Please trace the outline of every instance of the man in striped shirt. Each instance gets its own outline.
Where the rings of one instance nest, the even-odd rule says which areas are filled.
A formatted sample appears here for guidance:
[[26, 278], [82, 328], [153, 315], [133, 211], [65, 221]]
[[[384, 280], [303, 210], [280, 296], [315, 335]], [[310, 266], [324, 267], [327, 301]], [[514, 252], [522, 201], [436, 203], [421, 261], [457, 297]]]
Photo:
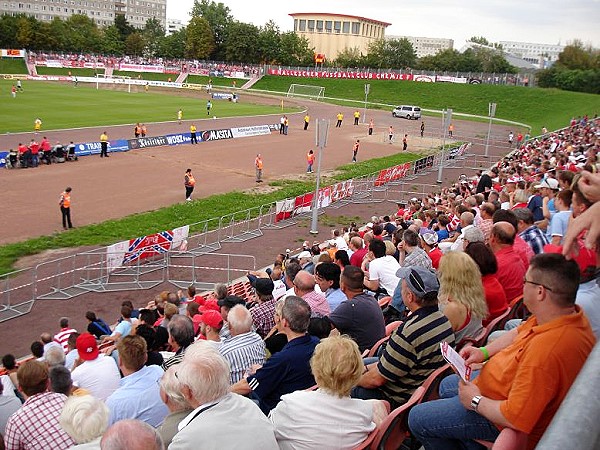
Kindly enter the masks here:
[[229, 364], [230, 368], [230, 380], [231, 384], [238, 382], [251, 367], [255, 365], [261, 365], [265, 362], [266, 354], [266, 348], [263, 340], [257, 333], [252, 331], [253, 321], [251, 314], [244, 305], [236, 305], [229, 312], [227, 316], [231, 337], [225, 340], [219, 349], [221, 354]]
[[53, 337], [54, 341], [61, 345], [62, 349], [66, 354], [68, 351], [68, 339], [70, 335], [77, 331], [74, 329], [69, 327], [69, 319], [66, 317], [62, 317], [60, 320], [60, 331]]
[[384, 351], [378, 361], [365, 365], [365, 370], [356, 388], [352, 391], [352, 397], [366, 399], [384, 399], [390, 401], [393, 407], [403, 404], [434, 370], [445, 364], [438, 344], [445, 341], [452, 345], [454, 344], [454, 336], [450, 323], [438, 308], [437, 294], [439, 289], [439, 283], [434, 273], [424, 268], [416, 266], [401, 268], [397, 273], [401, 279], [403, 302], [411, 313], [407, 321], [392, 334]]

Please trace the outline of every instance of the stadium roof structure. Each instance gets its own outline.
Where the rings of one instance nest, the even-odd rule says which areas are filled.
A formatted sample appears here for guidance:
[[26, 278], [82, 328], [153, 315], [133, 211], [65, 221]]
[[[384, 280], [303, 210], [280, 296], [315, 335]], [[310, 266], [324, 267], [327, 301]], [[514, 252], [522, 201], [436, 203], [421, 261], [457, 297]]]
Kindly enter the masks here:
[[325, 16], [346, 17], [352, 19], [358, 20], [364, 22], [369, 22], [384, 26], [386, 27], [392, 25], [391, 23], [381, 21], [374, 19], [358, 16], [345, 14], [335, 13], [311, 12], [303, 12], [301, 13], [291, 13], [288, 15], [292, 17], [301, 16]]

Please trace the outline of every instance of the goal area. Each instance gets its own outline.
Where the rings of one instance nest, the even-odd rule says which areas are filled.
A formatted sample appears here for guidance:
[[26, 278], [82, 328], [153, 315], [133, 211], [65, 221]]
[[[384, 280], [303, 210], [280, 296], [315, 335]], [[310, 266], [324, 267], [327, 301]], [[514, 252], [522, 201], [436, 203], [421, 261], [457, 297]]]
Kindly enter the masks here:
[[289, 88], [287, 93], [287, 97], [299, 97], [308, 98], [316, 100], [320, 100], [324, 98], [325, 87], [311, 85], [295, 84], [291, 84]]
[[111, 90], [118, 90], [122, 91], [125, 90], [130, 93], [137, 93], [140, 87], [137, 82], [132, 82], [132, 77], [128, 76], [107, 75], [103, 74], [96, 74], [96, 89], [100, 89], [99, 88], [101, 84], [103, 88]]

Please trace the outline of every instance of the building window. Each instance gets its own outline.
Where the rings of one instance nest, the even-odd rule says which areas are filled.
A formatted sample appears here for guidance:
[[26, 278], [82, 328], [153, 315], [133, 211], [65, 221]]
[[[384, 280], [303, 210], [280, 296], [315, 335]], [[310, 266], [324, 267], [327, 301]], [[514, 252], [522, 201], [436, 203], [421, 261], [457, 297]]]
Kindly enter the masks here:
[[297, 31], [298, 29], [298, 19], [294, 19], [294, 31]]
[[306, 20], [302, 19], [299, 22], [299, 31], [306, 31]]
[[336, 33], [340, 33], [341, 31], [341, 21], [335, 21], [334, 24], [334, 29]]
[[332, 29], [332, 21], [325, 21], [325, 31], [329, 33], [331, 33]]
[[323, 21], [321, 20], [317, 20], [316, 24], [316, 28], [318, 32], [322, 32], [323, 30]]
[[343, 27], [342, 32], [345, 34], [349, 34], [350, 32], [350, 22], [343, 22]]
[[314, 31], [315, 25], [315, 20], [308, 20], [308, 30], [310, 31]]

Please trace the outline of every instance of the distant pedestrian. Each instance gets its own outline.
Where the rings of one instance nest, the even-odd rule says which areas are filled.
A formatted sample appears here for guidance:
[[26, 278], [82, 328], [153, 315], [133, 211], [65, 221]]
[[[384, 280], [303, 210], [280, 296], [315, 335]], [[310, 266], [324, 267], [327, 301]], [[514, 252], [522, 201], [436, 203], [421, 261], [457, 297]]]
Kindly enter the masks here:
[[101, 135], [100, 139], [101, 145], [101, 150], [100, 157], [109, 157], [108, 152], [108, 137], [106, 131], [104, 131]]
[[514, 138], [514, 135], [512, 131], [510, 131], [508, 137], [508, 141], [509, 145], [511, 145], [512, 146]]
[[368, 134], [370, 137], [373, 133], [374, 125], [374, 120], [372, 119], [370, 119], [368, 129]]
[[74, 83], [74, 87], [77, 87], [78, 85], [78, 79], [76, 75], [73, 79]]
[[178, 123], [180, 124], [182, 123], [183, 113], [183, 112], [180, 108], [177, 113], [177, 115]]
[[337, 118], [336, 127], [340, 127], [342, 126], [343, 118], [344, 116], [342, 112], [339, 112], [336, 117]]
[[148, 92], [149, 88], [149, 84], [147, 81], [144, 87], [145, 92]]
[[289, 122], [289, 118], [288, 120], [287, 116], [284, 116], [284, 135], [286, 135], [288, 134]]
[[308, 173], [312, 173], [313, 171], [313, 166], [315, 158], [315, 156], [313, 151], [312, 149], [308, 151], [307, 158], [307, 164], [308, 164], [306, 172]]
[[198, 143], [197, 138], [197, 134], [196, 136], [197, 129], [195, 125], [196, 124], [191, 124], [190, 126], [191, 144], [196, 144]]
[[448, 128], [448, 131], [449, 137], [453, 137], [454, 125], [451, 123]]
[[393, 126], [389, 126], [388, 133], [389, 144], [391, 144], [393, 143], [394, 133]]
[[211, 115], [210, 114], [211, 109], [212, 107], [212, 103], [210, 99], [207, 102], [206, 106], [207, 112], [207, 116]]
[[72, 187], [67, 187], [61, 194], [59, 202], [60, 208], [62, 215], [62, 221], [63, 229], [73, 228], [71, 220], [70, 210], [71, 202], [70, 194], [72, 190]]
[[262, 183], [263, 182], [262, 178], [263, 162], [261, 155], [262, 154], [257, 154], [256, 158], [255, 159], [256, 182], [258, 183]]
[[280, 121], [280, 126], [279, 130], [280, 134], [284, 134], [285, 122], [286, 117], [285, 116], [281, 116]]
[[147, 133], [147, 128], [145, 124], [142, 124], [141, 127], [141, 137], [145, 137]]
[[359, 125], [360, 113], [357, 109], [354, 113], [354, 125], [357, 126]]
[[192, 200], [191, 196], [194, 189], [195, 183], [195, 179], [192, 173], [192, 169], [188, 168], [185, 173], [184, 178], [184, 184], [186, 193], [185, 194], [185, 199], [186, 201], [190, 201]]
[[34, 132], [37, 133], [41, 131], [42, 123], [42, 121], [39, 117], [35, 119], [34, 124]]
[[23, 92], [23, 89], [21, 80], [19, 80], [21, 79], [17, 80], [17, 86], [16, 86], [18, 91]]
[[134, 136], [135, 138], [139, 138], [141, 133], [141, 127], [139, 123], [138, 122], [134, 128]]
[[11, 92], [12, 97], [15, 98], [16, 98], [16, 89], [15, 85], [12, 85]]
[[406, 133], [403, 138], [403, 151], [406, 151], [407, 149], [407, 144], [408, 146], [407, 139], [408, 135]]
[[420, 131], [420, 136], [422, 137], [424, 136], [425, 126], [424, 121], [421, 122]]
[[352, 162], [357, 162], [357, 156], [359, 149], [360, 145], [360, 141], [358, 140], [357, 139], [353, 146], [353, 153]]
[[304, 130], [307, 130], [309, 125], [310, 117], [307, 113], [304, 117]]

